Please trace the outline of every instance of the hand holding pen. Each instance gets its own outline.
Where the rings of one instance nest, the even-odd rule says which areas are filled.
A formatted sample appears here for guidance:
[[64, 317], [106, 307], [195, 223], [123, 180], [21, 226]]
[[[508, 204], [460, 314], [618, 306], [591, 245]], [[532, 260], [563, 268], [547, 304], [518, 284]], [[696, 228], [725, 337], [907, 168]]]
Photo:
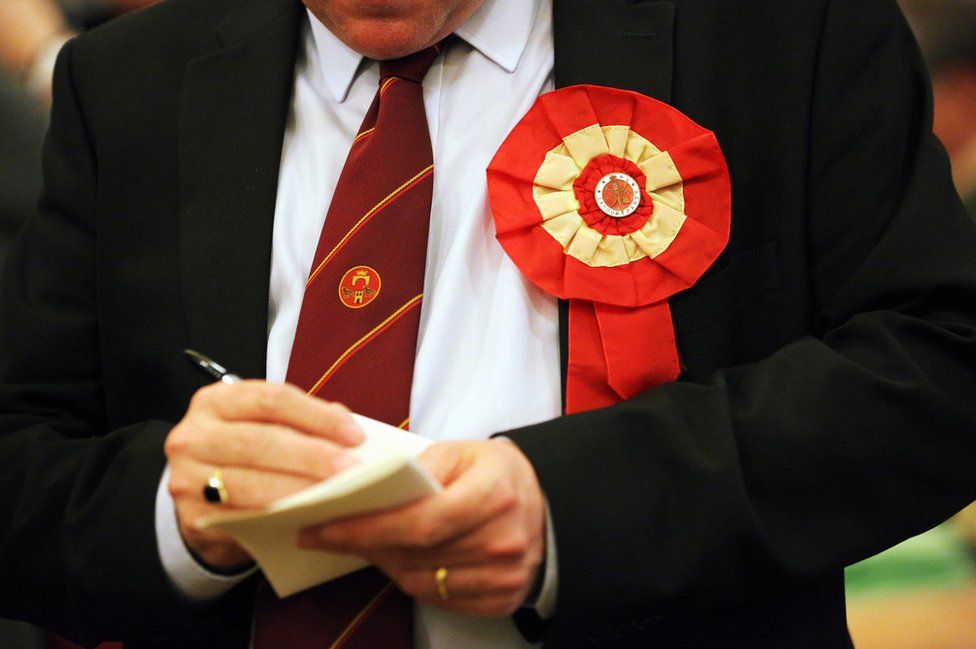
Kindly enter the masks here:
[[[294, 386], [255, 380], [242, 380], [219, 364], [192, 350], [186, 350], [185, 357], [217, 382], [201, 389], [195, 394], [184, 417], [171, 431], [164, 446], [170, 469], [169, 490], [174, 500], [181, 533], [188, 547], [207, 566], [218, 571], [235, 570], [248, 564], [251, 557], [226, 534], [199, 531], [194, 522], [218, 509], [256, 509], [320, 481], [355, 463], [357, 459], [346, 450], [363, 441], [363, 434], [345, 407], [309, 396]], [[217, 502], [209, 502], [205, 495], [207, 485], [215, 486]]]

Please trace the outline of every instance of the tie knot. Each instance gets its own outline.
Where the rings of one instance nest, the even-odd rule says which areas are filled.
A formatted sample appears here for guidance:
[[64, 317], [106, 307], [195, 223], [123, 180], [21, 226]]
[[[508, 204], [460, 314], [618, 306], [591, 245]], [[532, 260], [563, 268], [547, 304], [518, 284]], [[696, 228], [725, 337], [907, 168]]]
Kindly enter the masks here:
[[444, 41], [402, 58], [390, 60], [380, 61], [380, 78], [381, 82], [391, 77], [399, 78], [420, 84], [443, 47]]

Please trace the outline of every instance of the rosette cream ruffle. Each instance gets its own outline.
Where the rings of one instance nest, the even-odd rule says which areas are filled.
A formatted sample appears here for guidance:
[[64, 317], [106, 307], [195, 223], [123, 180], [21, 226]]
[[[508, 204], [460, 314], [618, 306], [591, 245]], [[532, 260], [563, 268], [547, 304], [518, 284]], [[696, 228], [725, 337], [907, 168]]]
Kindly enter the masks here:
[[[548, 152], [534, 179], [532, 193], [543, 220], [542, 226], [563, 248], [566, 254], [592, 267], [610, 267], [622, 265], [647, 257], [655, 258], [671, 245], [686, 220], [682, 178], [669, 153], [663, 152], [646, 139], [625, 125], [592, 125], [566, 136], [562, 142]], [[573, 188], [574, 183], [591, 159], [609, 154], [634, 162], [647, 179], [643, 190], [654, 206], [652, 215], [641, 228], [624, 235], [608, 234], [589, 226], [579, 213], [580, 205]]]

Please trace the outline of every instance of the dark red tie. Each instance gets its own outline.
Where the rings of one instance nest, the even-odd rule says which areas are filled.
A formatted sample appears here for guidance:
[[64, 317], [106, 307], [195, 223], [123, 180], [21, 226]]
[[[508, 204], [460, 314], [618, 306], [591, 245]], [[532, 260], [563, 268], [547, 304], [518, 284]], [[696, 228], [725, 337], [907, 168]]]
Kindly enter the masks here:
[[[438, 45], [401, 59], [380, 63], [380, 87], [348, 154], [325, 221], [307, 283], [286, 380], [322, 398], [346, 404], [353, 411], [402, 428], [409, 427], [409, 403], [420, 316], [433, 181], [433, 160], [421, 83], [440, 50]], [[258, 593], [253, 647], [257, 649], [365, 649], [369, 648], [406, 649], [412, 648], [412, 602], [372, 567], [279, 601], [265, 582]]]

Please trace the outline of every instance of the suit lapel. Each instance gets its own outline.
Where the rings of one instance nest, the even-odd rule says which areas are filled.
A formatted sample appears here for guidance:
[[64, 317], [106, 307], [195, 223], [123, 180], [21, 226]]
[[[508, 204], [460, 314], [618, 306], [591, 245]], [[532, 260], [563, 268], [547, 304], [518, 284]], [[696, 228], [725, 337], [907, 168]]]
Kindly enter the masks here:
[[220, 26], [214, 50], [191, 61], [186, 70], [181, 101], [180, 142], [180, 269], [190, 344], [246, 377], [265, 376], [268, 303], [272, 232], [282, 140], [288, 114], [303, 6], [295, 0], [255, 0], [241, 2]]
[[[555, 57], [554, 74], [556, 88], [579, 84], [594, 84], [635, 91], [670, 104], [673, 66], [673, 43], [674, 5], [670, 2], [625, 2], [621, 0], [553, 0], [554, 53]], [[566, 382], [568, 358], [568, 302], [559, 300], [561, 370], [563, 403], [565, 409]]]

